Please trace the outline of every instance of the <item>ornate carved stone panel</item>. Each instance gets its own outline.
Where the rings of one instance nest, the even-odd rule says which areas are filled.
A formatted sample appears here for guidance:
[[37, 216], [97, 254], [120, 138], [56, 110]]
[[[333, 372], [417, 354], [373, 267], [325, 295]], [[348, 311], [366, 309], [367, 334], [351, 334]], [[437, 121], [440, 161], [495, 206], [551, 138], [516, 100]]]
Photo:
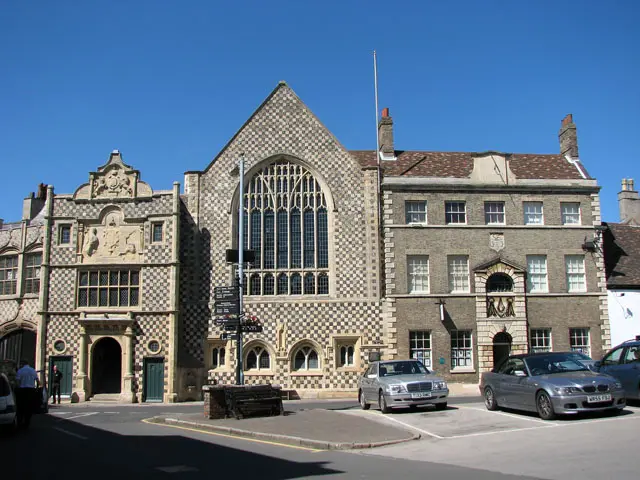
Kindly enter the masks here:
[[128, 224], [124, 222], [123, 215], [120, 210], [112, 210], [105, 214], [101, 224], [85, 224], [80, 232], [82, 239], [78, 243], [80, 250], [79, 254], [83, 263], [134, 263], [142, 260], [142, 254], [144, 233], [142, 224]]
[[89, 183], [82, 186], [75, 192], [74, 199], [111, 199], [148, 197], [152, 195], [152, 190], [149, 185], [139, 179], [139, 172], [123, 162], [122, 157], [119, 151], [115, 150], [111, 153], [108, 162], [96, 172], [90, 173]]

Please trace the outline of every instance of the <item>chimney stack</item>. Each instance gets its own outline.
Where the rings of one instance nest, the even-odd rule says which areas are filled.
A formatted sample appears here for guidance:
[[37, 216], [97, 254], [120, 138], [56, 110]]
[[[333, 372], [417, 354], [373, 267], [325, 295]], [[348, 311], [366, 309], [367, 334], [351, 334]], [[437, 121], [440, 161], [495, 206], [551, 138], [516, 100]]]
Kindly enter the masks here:
[[620, 223], [631, 223], [636, 225], [640, 225], [640, 197], [637, 191], [634, 190], [634, 179], [622, 179], [622, 190], [618, 193], [618, 197], [620, 217]]
[[394, 139], [393, 132], [393, 121], [391, 116], [389, 116], [389, 108], [384, 108], [382, 111], [382, 117], [380, 120], [378, 127], [380, 145], [379, 146], [383, 159], [395, 159]]
[[37, 195], [32, 191], [28, 197], [24, 199], [23, 204], [22, 220], [31, 220], [41, 211], [44, 206], [47, 194], [47, 186], [41, 182], [38, 187]]
[[573, 159], [579, 158], [578, 150], [577, 131], [576, 126], [573, 122], [572, 114], [568, 114], [563, 119], [561, 123], [561, 127], [559, 132], [560, 152], [562, 156], [568, 155]]

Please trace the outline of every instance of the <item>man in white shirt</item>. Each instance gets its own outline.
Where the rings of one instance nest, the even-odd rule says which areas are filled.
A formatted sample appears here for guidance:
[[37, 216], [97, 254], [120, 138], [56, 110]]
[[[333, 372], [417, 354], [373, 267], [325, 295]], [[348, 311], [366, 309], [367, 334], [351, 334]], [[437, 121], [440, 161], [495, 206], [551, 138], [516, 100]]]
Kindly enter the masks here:
[[16, 374], [16, 396], [18, 423], [21, 426], [27, 427], [29, 426], [36, 398], [37, 388], [40, 384], [37, 373], [30, 365], [28, 361], [24, 360], [21, 363], [21, 367]]

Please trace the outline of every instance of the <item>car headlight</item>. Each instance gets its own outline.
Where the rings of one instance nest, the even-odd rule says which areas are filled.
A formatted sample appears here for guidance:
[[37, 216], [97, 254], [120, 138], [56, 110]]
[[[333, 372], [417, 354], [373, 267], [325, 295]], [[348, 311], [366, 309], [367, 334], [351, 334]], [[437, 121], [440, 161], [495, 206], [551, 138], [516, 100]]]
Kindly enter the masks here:
[[433, 382], [433, 390], [442, 390], [447, 389], [447, 383], [444, 381], [436, 381], [438, 382]]
[[388, 386], [388, 391], [393, 394], [402, 393], [406, 393], [407, 391], [405, 386], [401, 384], [394, 384]]
[[571, 394], [583, 393], [583, 391], [578, 387], [556, 387], [555, 390], [558, 393], [562, 395]]

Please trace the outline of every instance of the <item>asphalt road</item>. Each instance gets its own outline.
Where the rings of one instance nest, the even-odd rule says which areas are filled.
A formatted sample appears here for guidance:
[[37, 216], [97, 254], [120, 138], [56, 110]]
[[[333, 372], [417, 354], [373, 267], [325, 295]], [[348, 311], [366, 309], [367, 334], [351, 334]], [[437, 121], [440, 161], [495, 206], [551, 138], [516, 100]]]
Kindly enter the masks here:
[[[498, 480], [535, 478], [521, 476], [503, 475], [477, 468], [348, 452], [320, 452], [188, 430], [178, 430], [164, 426], [142, 423], [140, 419], [156, 414], [201, 407], [200, 405], [110, 406], [89, 405], [51, 408], [51, 415], [35, 415], [30, 429], [0, 438], [0, 477], [10, 479], [74, 478], [79, 477], [99, 480], [160, 478], [193, 479], [209, 478], [229, 475], [266, 480], [309, 478], [380, 479], [451, 479]], [[329, 408], [352, 408], [355, 402], [287, 402], [287, 408], [317, 408], [319, 404]]]

